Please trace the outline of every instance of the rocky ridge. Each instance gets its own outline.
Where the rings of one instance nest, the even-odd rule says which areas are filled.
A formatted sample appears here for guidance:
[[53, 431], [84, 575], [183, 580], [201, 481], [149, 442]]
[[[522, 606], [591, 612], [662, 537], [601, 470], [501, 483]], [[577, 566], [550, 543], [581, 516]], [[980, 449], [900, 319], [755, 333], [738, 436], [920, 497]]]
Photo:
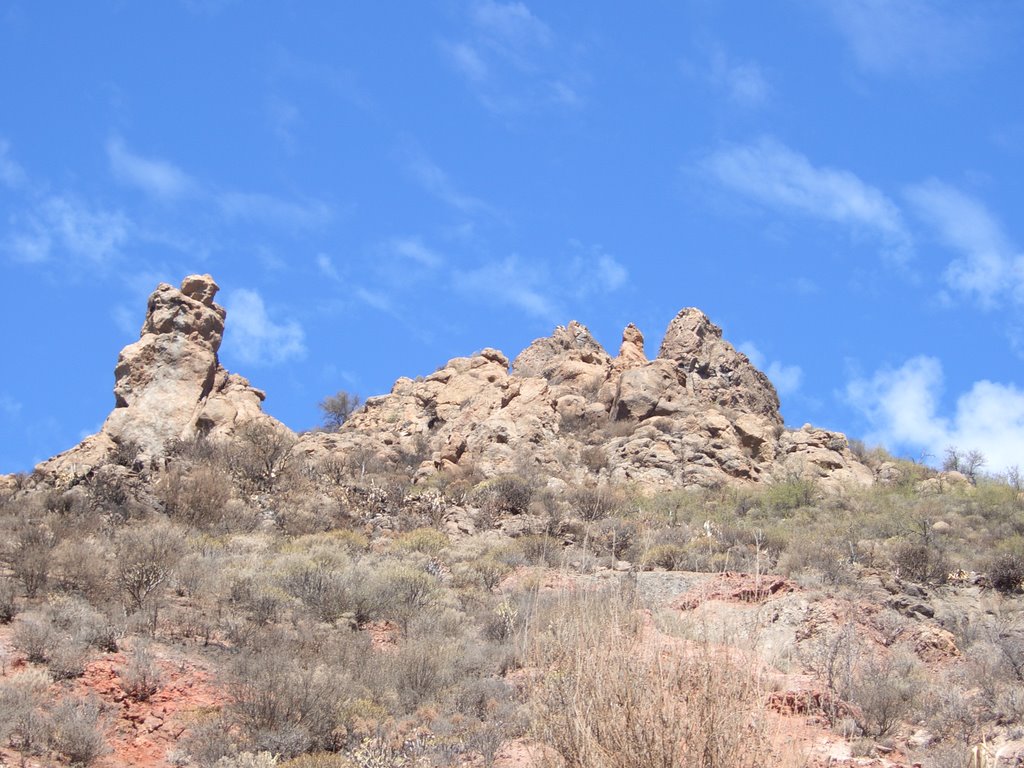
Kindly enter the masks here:
[[[574, 321], [532, 344], [511, 361], [500, 351], [489, 349], [454, 359], [427, 377], [398, 379], [389, 394], [373, 397], [337, 432], [300, 435], [292, 451], [308, 464], [360, 456], [362, 461], [414, 465], [417, 479], [447, 471], [472, 471], [484, 477], [527, 471], [571, 482], [632, 482], [645, 487], [706, 487], [728, 483], [759, 483], [797, 476], [817, 479], [826, 486], [872, 483], [872, 472], [853, 456], [843, 435], [807, 426], [791, 431], [784, 427], [774, 386], [701, 311], [687, 307], [672, 320], [655, 359], [646, 358], [643, 334], [632, 324], [625, 329], [618, 356], [609, 355], [582, 324]], [[209, 275], [191, 275], [178, 288], [162, 283], [151, 296], [139, 340], [122, 350], [115, 369], [115, 406], [99, 433], [37, 468], [46, 476], [82, 476], [128, 449], [141, 466], [159, 466], [176, 441], [202, 436], [215, 440], [229, 440], [242, 425], [257, 421], [288, 429], [260, 411], [264, 395], [244, 378], [227, 372], [217, 359], [227, 312], [213, 301], [219, 287]]]

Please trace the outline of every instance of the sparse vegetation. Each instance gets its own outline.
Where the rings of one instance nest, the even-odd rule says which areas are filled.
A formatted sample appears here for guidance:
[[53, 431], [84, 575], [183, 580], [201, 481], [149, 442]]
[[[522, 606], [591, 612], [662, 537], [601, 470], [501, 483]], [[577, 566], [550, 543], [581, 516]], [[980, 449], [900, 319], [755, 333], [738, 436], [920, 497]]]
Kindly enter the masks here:
[[[550, 482], [533, 467], [486, 478], [468, 467], [413, 484], [416, 463], [365, 459], [306, 466], [287, 440], [262, 427], [242, 433], [231, 449], [201, 439], [178, 445], [171, 462], [145, 487], [127, 466], [117, 481], [14, 493], [1, 504], [0, 624], [24, 669], [0, 675], [0, 741], [24, 756], [88, 765], [104, 754], [105, 701], [77, 698], [82, 673], [118, 649], [115, 688], [135, 706], [159, 700], [187, 657], [214, 669], [226, 698], [191, 720], [176, 755], [181, 766], [277, 765], [310, 768], [492, 764], [513, 739], [544, 743], [568, 766], [784, 765], [789, 758], [773, 746], [764, 703], [773, 699], [771, 665], [812, 675], [822, 689], [813, 712], [862, 751], [907, 739], [911, 723], [925, 722], [935, 741], [921, 749], [936, 766], [995, 731], [1024, 723], [1024, 628], [1022, 607], [1024, 505], [1009, 480], [976, 475], [974, 485], [918, 486], [928, 471], [862, 450], [873, 461], [895, 465], [892, 482], [867, 489], [827, 490], [805, 477], [791, 476], [760, 486], [650, 491], [573, 474]], [[772, 595], [761, 587], [784, 575], [806, 604], [799, 620], [775, 607], [778, 628], [794, 621], [794, 642], [770, 661], [758, 656], [759, 622], [737, 646], [695, 621], [683, 633], [673, 628], [688, 608], [665, 608], [690, 587], [747, 573], [756, 585], [736, 598], [753, 606]], [[954, 609], [962, 591], [985, 607]], [[927, 661], [934, 650], [954, 661]], [[118, 507], [111, 487], [127, 494]]]

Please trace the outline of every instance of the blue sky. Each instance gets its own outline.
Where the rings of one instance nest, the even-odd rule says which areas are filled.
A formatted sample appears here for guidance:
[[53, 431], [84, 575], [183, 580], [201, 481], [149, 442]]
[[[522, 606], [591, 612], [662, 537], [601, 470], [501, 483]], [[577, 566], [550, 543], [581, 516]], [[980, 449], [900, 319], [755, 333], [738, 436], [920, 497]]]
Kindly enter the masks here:
[[1024, 462], [1024, 52], [1024, 3], [859, 0], [753, 2], [545, 3], [444, 0], [420, 3], [120, 2], [66, 3], [0, 2], [0, 300], [5, 365], [0, 380], [0, 471], [25, 470], [97, 429], [112, 406], [113, 369], [119, 349], [137, 338], [147, 297], [157, 283], [201, 271], [215, 275], [230, 315], [221, 361], [268, 392], [266, 410], [297, 430], [318, 424], [317, 402], [341, 388], [366, 396], [386, 392], [397, 377], [429, 373], [450, 358], [493, 345], [511, 356], [558, 325], [578, 318], [613, 354], [628, 321], [642, 328], [652, 357], [669, 320], [684, 306], [701, 307], [777, 383], [787, 424], [813, 423], [885, 445], [900, 455], [940, 457], [947, 445], [983, 450], [993, 471]]

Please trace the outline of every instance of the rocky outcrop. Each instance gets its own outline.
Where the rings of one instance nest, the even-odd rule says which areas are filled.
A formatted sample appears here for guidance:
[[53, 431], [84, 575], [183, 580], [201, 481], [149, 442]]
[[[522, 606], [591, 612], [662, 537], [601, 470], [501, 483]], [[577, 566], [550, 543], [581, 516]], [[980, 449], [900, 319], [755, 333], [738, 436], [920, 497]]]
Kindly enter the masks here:
[[785, 430], [776, 393], [768, 378], [722, 338], [722, 331], [697, 309], [684, 309], [671, 322], [656, 360], [646, 360], [641, 332], [632, 324], [625, 329], [619, 355], [613, 359], [578, 321], [556, 329], [550, 337], [536, 340], [509, 365], [506, 357], [493, 349], [452, 361], [423, 380], [399, 379], [389, 395], [373, 398], [336, 433], [303, 436], [298, 447], [308, 461], [357, 455], [364, 461], [413, 464], [420, 478], [455, 469], [490, 476], [503, 473], [537, 472], [561, 480], [631, 482], [647, 487], [706, 487], [724, 483], [763, 482], [796, 476], [816, 478], [826, 486], [871, 483], [873, 474], [849, 451], [844, 435], [806, 426], [798, 430]]
[[160, 460], [175, 441], [202, 435], [226, 438], [240, 425], [255, 419], [270, 419], [260, 412], [265, 393], [250, 386], [245, 378], [228, 372], [220, 365], [217, 354], [223, 337], [226, 310], [213, 301], [219, 288], [210, 275], [191, 275], [178, 288], [161, 283], [150, 297], [139, 340], [121, 350], [115, 370], [115, 406], [100, 431], [69, 451], [41, 464], [39, 470], [46, 474], [81, 474], [110, 461], [115, 454], [133, 453], [142, 463]]
[[[428, 377], [398, 379], [389, 394], [372, 398], [336, 433], [310, 433], [294, 443], [295, 456], [310, 466], [329, 461], [362, 467], [411, 466], [420, 480], [448, 470], [486, 477], [509, 473], [539, 473], [556, 483], [630, 482], [645, 487], [705, 487], [728, 483], [757, 483], [796, 476], [816, 478], [826, 485], [872, 482], [872, 473], [851, 454], [843, 435], [807, 426], [797, 430], [785, 430], [776, 393], [768, 378], [722, 337], [722, 331], [698, 309], [683, 309], [669, 324], [656, 359], [646, 359], [643, 334], [633, 324], [625, 328], [618, 356], [610, 356], [583, 325], [575, 321], [532, 343], [512, 361], [494, 348], [452, 360]], [[115, 406], [100, 432], [38, 468], [44, 475], [81, 476], [112, 461], [158, 467], [176, 442], [202, 435], [226, 441], [243, 425], [262, 420], [286, 430], [260, 411], [264, 394], [222, 367], [217, 359], [227, 313], [214, 301], [218, 287], [209, 275], [192, 275], [177, 288], [162, 283], [151, 296], [139, 340], [122, 350], [115, 371]]]

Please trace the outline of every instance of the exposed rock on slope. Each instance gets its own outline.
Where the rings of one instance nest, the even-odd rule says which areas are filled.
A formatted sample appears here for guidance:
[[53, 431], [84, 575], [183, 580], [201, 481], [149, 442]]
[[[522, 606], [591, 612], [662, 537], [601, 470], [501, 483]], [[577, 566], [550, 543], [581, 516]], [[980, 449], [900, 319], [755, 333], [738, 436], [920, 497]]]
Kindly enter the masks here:
[[[763, 482], [793, 475], [817, 478], [826, 484], [871, 483], [872, 473], [852, 456], [842, 435], [807, 426], [794, 432], [784, 429], [777, 396], [768, 378], [730, 345], [701, 311], [684, 308], [670, 323], [656, 359], [647, 360], [642, 333], [633, 325], [626, 327], [618, 357], [611, 357], [584, 326], [574, 321], [530, 345], [511, 362], [501, 352], [488, 348], [470, 357], [455, 358], [426, 378], [399, 378], [389, 395], [374, 397], [336, 433], [305, 434], [294, 446], [295, 456], [312, 465], [325, 460], [413, 465], [420, 479], [445, 470], [471, 471], [486, 477], [513, 472], [535, 472], [569, 482], [630, 481], [653, 487], [703, 487], [730, 482]], [[218, 287], [209, 275], [187, 277], [179, 289], [162, 283], [151, 296], [140, 339], [122, 350], [115, 371], [115, 407], [98, 434], [38, 467], [44, 475], [77, 477], [127, 454], [143, 466], [158, 465], [176, 441], [201, 435], [228, 440], [241, 425], [260, 420], [287, 429], [260, 412], [264, 395], [241, 376], [226, 372], [217, 359], [226, 313], [214, 300]]]
[[264, 393], [250, 386], [245, 378], [227, 372], [219, 363], [217, 353], [222, 340], [226, 311], [213, 301], [219, 287], [209, 275], [187, 276], [179, 289], [161, 283], [150, 297], [139, 340], [121, 350], [115, 371], [115, 406], [100, 431], [74, 448], [40, 465], [43, 473], [79, 475], [110, 461], [120, 449], [134, 453], [144, 462], [163, 457], [174, 441], [203, 434], [215, 437], [229, 436], [238, 425], [257, 419], [269, 419], [260, 412]]
[[489, 348], [472, 357], [457, 358], [423, 380], [400, 379], [388, 395], [372, 398], [338, 433], [306, 435], [296, 448], [308, 458], [357, 455], [365, 460], [417, 463], [420, 477], [457, 468], [474, 470], [486, 476], [530, 470], [578, 482], [595, 477], [615, 481], [634, 481], [646, 486], [707, 486], [729, 482], [759, 482], [796, 475], [819, 479], [827, 485], [871, 483], [873, 474], [850, 453], [843, 435], [810, 427], [788, 432], [783, 426], [777, 394], [767, 377], [722, 338], [721, 330], [693, 308], [682, 310], [670, 324], [656, 360], [645, 359], [642, 334], [632, 324], [625, 329], [619, 357], [613, 359], [579, 322], [557, 328], [551, 337], [535, 341], [509, 365], [506, 356]]

